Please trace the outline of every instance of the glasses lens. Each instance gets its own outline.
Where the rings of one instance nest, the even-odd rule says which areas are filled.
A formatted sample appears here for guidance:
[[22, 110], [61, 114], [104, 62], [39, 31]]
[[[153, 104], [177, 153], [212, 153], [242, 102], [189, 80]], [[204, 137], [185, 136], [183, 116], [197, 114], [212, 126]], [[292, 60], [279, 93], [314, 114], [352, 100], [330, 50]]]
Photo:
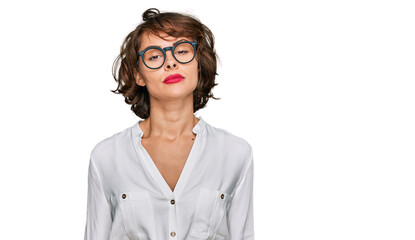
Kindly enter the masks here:
[[151, 68], [156, 68], [160, 67], [163, 63], [164, 59], [164, 56], [162, 51], [158, 49], [148, 49], [144, 54], [143, 58], [146, 65]]
[[175, 50], [174, 55], [177, 60], [182, 63], [186, 63], [192, 60], [194, 56], [195, 53], [193, 45], [189, 43], [185, 42], [184, 43], [180, 43], [176, 46]]

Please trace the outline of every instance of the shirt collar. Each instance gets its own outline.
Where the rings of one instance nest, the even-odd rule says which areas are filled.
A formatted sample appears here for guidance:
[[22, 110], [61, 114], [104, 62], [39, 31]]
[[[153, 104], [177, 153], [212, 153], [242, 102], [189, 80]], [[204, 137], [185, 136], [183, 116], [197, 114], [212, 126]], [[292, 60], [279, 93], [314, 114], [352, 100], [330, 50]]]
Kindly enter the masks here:
[[[200, 134], [205, 130], [207, 124], [201, 116], [197, 117], [200, 119], [198, 123], [193, 127], [192, 131], [197, 134], [199, 135]], [[133, 126], [133, 132], [141, 138], [143, 134], [143, 132], [139, 125], [140, 122], [145, 121], [141, 119], [140, 120], [136, 122]]]

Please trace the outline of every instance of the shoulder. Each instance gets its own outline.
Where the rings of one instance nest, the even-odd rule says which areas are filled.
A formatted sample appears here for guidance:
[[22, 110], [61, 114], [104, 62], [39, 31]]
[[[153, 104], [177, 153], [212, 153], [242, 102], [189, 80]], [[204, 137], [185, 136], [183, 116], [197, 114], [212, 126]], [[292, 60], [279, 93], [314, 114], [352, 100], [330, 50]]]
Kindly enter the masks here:
[[253, 149], [250, 143], [244, 138], [228, 130], [218, 127], [208, 125], [206, 128], [206, 134], [208, 139], [209, 151], [213, 152], [212, 156], [214, 156], [217, 161], [213, 161], [225, 171], [228, 176], [232, 176], [232, 178], [241, 180], [246, 174], [253, 166]]
[[226, 151], [234, 153], [232, 154], [237, 154], [244, 158], [252, 156], [252, 147], [250, 143], [244, 138], [229, 131], [223, 128], [213, 126], [208, 124], [206, 128], [206, 134], [210, 140], [214, 141], [215, 145], [223, 146]]
[[91, 151], [91, 156], [95, 159], [99, 159], [112, 156], [124, 148], [131, 145], [131, 133], [133, 126], [129, 126], [131, 127], [126, 128], [123, 130], [115, 133], [101, 140], [95, 144]]

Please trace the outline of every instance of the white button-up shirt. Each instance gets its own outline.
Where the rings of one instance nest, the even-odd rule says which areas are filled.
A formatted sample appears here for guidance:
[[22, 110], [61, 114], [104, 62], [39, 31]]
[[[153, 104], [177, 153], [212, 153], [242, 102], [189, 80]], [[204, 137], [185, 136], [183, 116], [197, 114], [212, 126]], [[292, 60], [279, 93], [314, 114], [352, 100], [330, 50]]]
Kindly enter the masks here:
[[253, 203], [253, 154], [251, 145], [245, 140], [232, 134], [226, 130], [214, 127], [199, 117], [200, 121], [194, 126], [193, 131], [196, 136], [187, 160], [173, 192], [166, 182], [148, 153], [141, 143], [143, 133], [138, 124], [140, 120], [130, 127], [103, 140], [96, 145], [91, 152], [89, 164], [88, 183], [87, 213], [85, 231], [85, 240], [193, 240], [201, 239], [238, 240], [254, 240]]

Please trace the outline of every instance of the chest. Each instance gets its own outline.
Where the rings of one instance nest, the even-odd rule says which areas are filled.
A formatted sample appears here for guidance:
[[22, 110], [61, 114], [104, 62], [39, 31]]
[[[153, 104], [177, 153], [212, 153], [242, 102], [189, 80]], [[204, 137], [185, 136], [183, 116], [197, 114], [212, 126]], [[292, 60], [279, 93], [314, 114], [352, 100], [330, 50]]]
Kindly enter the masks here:
[[186, 163], [194, 142], [194, 137], [190, 138], [183, 139], [179, 141], [170, 142], [158, 140], [146, 139], [142, 139], [142, 144], [150, 156], [155, 165], [164, 179], [173, 192], [183, 169]]

